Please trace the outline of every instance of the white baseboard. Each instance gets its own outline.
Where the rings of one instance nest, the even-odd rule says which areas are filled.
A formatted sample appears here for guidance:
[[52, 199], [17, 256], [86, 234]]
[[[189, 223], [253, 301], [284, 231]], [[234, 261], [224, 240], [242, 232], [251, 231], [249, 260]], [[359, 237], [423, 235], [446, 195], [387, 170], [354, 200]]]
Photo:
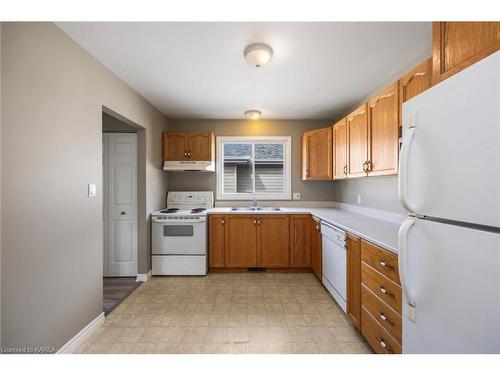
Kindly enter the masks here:
[[148, 273], [144, 274], [137, 274], [136, 282], [145, 282], [149, 281], [152, 275], [151, 269]]
[[86, 326], [67, 342], [58, 350], [56, 354], [70, 354], [74, 353], [79, 346], [93, 333], [104, 323], [105, 319], [104, 312], [99, 315]]

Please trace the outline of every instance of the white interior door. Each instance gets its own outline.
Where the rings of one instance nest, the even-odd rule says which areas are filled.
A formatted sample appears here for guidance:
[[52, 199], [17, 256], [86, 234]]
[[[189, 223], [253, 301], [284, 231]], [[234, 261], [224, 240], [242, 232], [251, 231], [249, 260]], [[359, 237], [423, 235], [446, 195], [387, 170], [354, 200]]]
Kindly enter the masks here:
[[102, 161], [103, 175], [102, 195], [103, 205], [103, 276], [105, 277], [109, 276], [109, 208], [109, 189], [108, 185], [109, 165], [109, 133], [103, 133]]
[[[423, 220], [415, 220], [413, 226], [405, 231], [406, 224], [413, 219], [407, 219], [400, 232], [400, 259], [404, 268], [402, 280], [406, 287], [407, 293], [403, 293], [403, 352], [411, 354], [420, 353], [500, 353], [500, 234]], [[410, 319], [409, 299], [415, 307], [414, 320]]]
[[108, 172], [108, 185], [109, 189], [108, 198], [109, 219], [108, 228], [109, 248], [108, 255], [108, 276], [137, 276], [137, 133], [109, 133], [108, 147], [109, 151]]

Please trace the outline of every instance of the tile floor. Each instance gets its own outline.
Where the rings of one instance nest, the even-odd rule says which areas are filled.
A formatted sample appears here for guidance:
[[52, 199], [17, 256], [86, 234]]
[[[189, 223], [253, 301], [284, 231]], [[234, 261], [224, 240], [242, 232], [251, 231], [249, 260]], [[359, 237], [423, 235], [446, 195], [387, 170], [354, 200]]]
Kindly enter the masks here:
[[138, 288], [107, 316], [104, 324], [84, 343], [78, 348], [77, 353], [168, 353], [173, 354], [222, 353], [282, 353], [295, 354], [318, 353], [373, 353], [369, 347], [313, 274], [307, 273], [211, 273], [205, 277], [155, 277]]

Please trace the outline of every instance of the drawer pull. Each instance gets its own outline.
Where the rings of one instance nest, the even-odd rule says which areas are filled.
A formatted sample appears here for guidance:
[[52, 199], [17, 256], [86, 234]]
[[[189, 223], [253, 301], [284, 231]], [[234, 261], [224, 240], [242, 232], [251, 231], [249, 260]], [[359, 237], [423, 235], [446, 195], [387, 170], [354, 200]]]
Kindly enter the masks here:
[[394, 267], [392, 265], [388, 264], [383, 260], [380, 260], [379, 262], [381, 266], [385, 268], [394, 269]]
[[380, 340], [378, 340], [382, 348], [383, 348], [387, 351], [391, 353], [395, 353], [394, 352], [390, 346], [388, 345], [387, 344], [382, 337], [380, 338], [378, 339]]
[[380, 319], [387, 323], [392, 324], [390, 325], [394, 325], [394, 321], [393, 323], [390, 319], [387, 318], [383, 312], [380, 312], [379, 315]]
[[392, 292], [388, 291], [384, 286], [380, 286], [380, 291], [384, 294], [394, 298], [395, 296]]

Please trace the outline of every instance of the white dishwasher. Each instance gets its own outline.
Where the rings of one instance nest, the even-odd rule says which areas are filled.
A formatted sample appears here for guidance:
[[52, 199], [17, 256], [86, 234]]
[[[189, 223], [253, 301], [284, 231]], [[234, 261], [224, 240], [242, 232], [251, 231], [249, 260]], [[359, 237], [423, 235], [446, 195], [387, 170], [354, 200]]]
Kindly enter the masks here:
[[322, 248], [322, 281], [324, 285], [340, 306], [346, 313], [346, 251], [346, 232], [321, 220]]

